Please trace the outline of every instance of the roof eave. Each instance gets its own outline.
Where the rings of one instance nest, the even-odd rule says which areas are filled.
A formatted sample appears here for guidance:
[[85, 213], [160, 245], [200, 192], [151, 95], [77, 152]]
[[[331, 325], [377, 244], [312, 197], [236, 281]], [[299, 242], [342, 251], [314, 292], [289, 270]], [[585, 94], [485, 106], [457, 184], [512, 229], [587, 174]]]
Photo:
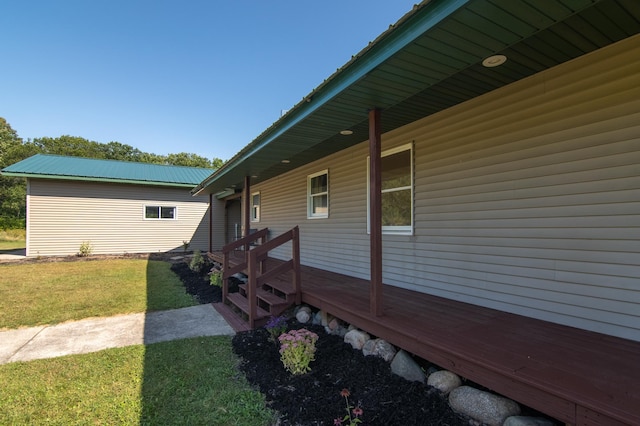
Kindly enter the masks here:
[[3, 170], [0, 173], [5, 176], [34, 179], [64, 180], [73, 181], [82, 181], [95, 182], [112, 183], [131, 184], [153, 186], [182, 187], [180, 188], [194, 188], [195, 184], [191, 183], [178, 183], [140, 180], [103, 178], [85, 177], [77, 176], [53, 175], [30, 173], [12, 172]]
[[[244, 148], [209, 177], [194, 188], [193, 195], [199, 195], [205, 190], [209, 193], [222, 189], [207, 190], [207, 188], [271, 143], [278, 137], [312, 114], [344, 90], [362, 78], [393, 55], [412, 42], [426, 31], [435, 26], [472, 0], [433, 0], [423, 2], [415, 7], [370, 44], [305, 97], [282, 117]], [[398, 26], [400, 23], [408, 20], [416, 15], [417, 11], [428, 5], [432, 7], [429, 13], [421, 16], [409, 25]]]

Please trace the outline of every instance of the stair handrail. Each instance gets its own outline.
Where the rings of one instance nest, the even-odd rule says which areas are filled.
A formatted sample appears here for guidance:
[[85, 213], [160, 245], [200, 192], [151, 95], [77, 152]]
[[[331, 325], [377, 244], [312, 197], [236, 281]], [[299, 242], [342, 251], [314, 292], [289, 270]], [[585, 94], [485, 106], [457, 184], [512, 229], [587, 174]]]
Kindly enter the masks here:
[[296, 304], [301, 304], [300, 273], [300, 256], [299, 227], [297, 226], [290, 230], [254, 248], [247, 252], [248, 258], [247, 260], [248, 264], [247, 298], [249, 303], [249, 326], [253, 329], [255, 325], [255, 321], [257, 314], [257, 287], [258, 283], [263, 276], [270, 276], [269, 271], [265, 271], [262, 267], [258, 269], [259, 263], [268, 256], [268, 252], [292, 240], [292, 260], [278, 267], [274, 268], [280, 274], [293, 270], [293, 289], [295, 293]]
[[[267, 227], [246, 236], [226, 245], [222, 249], [223, 258], [222, 269], [222, 299], [223, 303], [226, 303], [228, 294], [228, 278], [235, 274], [246, 270], [248, 266], [248, 261], [247, 256], [253, 244], [259, 239], [261, 245], [265, 244], [266, 242], [269, 230]], [[232, 252], [242, 247], [244, 248], [244, 261], [238, 264], [235, 267], [231, 267], [230, 262]]]

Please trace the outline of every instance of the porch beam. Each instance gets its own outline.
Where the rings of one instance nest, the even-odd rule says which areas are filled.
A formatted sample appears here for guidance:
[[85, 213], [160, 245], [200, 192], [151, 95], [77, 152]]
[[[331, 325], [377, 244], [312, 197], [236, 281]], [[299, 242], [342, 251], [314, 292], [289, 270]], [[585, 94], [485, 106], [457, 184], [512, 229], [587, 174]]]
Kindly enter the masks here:
[[382, 220], [381, 183], [381, 110], [376, 108], [369, 111], [369, 192], [370, 232], [370, 313], [375, 316], [381, 316], [383, 312], [382, 299]]

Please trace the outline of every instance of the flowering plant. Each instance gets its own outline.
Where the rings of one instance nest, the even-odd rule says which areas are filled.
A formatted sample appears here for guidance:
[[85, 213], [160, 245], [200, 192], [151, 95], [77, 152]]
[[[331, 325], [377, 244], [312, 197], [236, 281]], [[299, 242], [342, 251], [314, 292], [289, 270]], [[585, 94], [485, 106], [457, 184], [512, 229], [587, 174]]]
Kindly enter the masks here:
[[281, 361], [286, 369], [293, 374], [302, 374], [310, 371], [309, 363], [315, 359], [315, 344], [318, 338], [317, 334], [303, 328], [304, 329], [292, 330], [279, 336]]
[[287, 321], [286, 317], [282, 316], [277, 317], [273, 316], [269, 320], [264, 327], [269, 332], [271, 340], [274, 342], [277, 342], [278, 336], [285, 332], [287, 327], [286, 321]]
[[355, 426], [362, 422], [359, 416], [362, 416], [363, 412], [362, 408], [359, 406], [355, 406], [350, 405], [349, 400], [350, 393], [348, 389], [343, 389], [340, 393], [341, 396], [345, 398], [347, 414], [343, 417], [334, 419], [334, 425], [339, 426], [345, 424], [349, 426]]

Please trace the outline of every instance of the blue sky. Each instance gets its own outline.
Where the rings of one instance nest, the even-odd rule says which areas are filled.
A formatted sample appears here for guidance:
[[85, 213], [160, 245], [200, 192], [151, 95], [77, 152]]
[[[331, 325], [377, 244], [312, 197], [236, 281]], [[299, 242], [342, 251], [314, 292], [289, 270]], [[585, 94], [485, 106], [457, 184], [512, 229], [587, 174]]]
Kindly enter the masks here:
[[104, 143], [116, 141], [156, 154], [188, 152], [207, 157], [230, 158], [280, 117], [281, 111], [290, 108], [412, 8], [415, 1], [393, 0], [326, 0], [321, 2], [300, 0], [30, 0], [5, 0], [0, 7], [0, 38], [2, 42], [3, 64], [0, 68], [0, 114], [23, 139], [72, 135]]

